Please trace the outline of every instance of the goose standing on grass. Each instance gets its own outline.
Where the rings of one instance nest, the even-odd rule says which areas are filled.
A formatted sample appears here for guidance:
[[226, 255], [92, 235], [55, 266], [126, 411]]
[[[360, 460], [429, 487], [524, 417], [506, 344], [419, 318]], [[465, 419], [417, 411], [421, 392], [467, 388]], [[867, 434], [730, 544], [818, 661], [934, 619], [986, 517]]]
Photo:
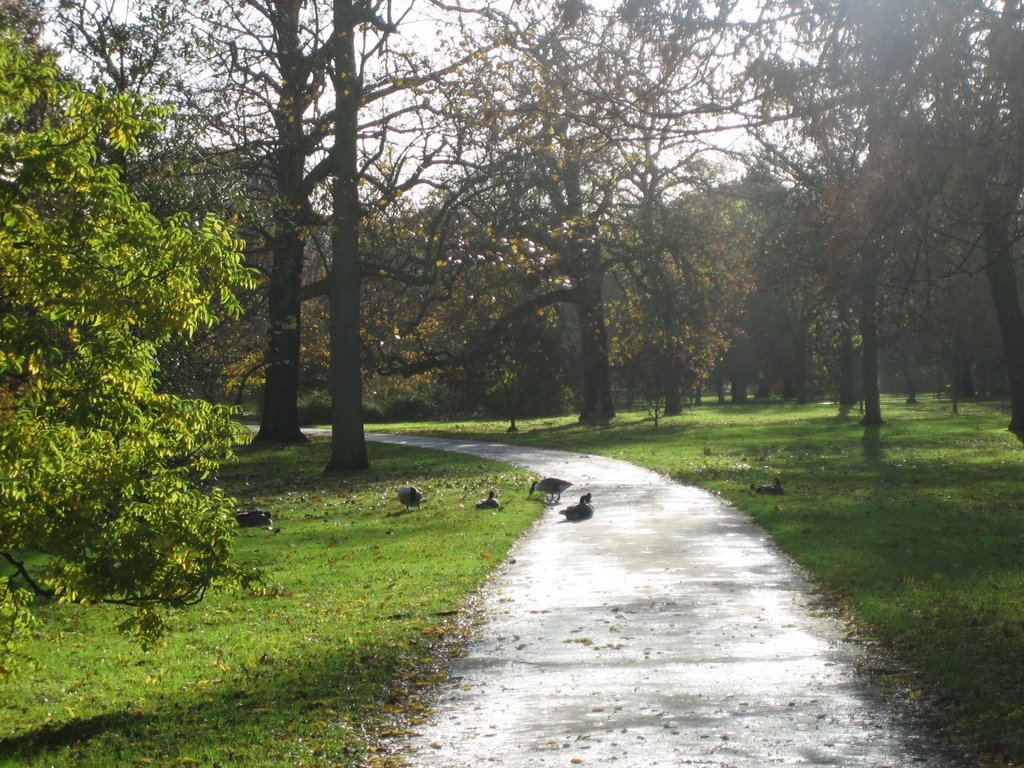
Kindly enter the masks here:
[[407, 510], [413, 507], [418, 508], [420, 504], [424, 499], [423, 493], [418, 489], [411, 485], [404, 485], [399, 488], [397, 493], [399, 501], [405, 506]]
[[580, 521], [592, 518], [594, 513], [594, 508], [591, 503], [591, 493], [581, 496], [579, 503], [566, 508], [560, 511], [559, 514], [563, 515], [567, 521]]
[[750, 488], [759, 494], [782, 495], [785, 493], [780, 478], [775, 478], [773, 484], [756, 487], [752, 484]]
[[533, 490], [539, 490], [545, 494], [545, 504], [557, 503], [560, 499], [560, 494], [573, 485], [573, 483], [554, 477], [546, 477], [540, 480], [532, 482], [528, 496], [532, 496]]
[[475, 507], [477, 509], [500, 509], [500, 503], [495, 496], [495, 491], [490, 490], [487, 498], [476, 502]]

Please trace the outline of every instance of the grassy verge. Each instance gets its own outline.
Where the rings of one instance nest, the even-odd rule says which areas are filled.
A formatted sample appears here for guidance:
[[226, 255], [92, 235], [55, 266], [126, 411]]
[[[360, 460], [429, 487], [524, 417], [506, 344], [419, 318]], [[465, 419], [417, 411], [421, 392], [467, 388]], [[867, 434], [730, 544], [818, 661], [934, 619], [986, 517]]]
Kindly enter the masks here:
[[[39, 667], [0, 684], [0, 765], [5, 766], [319, 766], [356, 766], [367, 758], [367, 734], [385, 728], [389, 708], [416, 712], [416, 685], [395, 687], [402, 674], [430, 669], [437, 638], [452, 630], [453, 613], [540, 513], [540, 505], [525, 500], [525, 474], [472, 457], [371, 445], [372, 471], [325, 478], [326, 443], [299, 447], [243, 450], [240, 461], [224, 468], [224, 485], [239, 501], [270, 511], [280, 531], [239, 530], [237, 556], [264, 569], [268, 588], [265, 594], [217, 595], [172, 617], [173, 634], [149, 654], [116, 634], [113, 609], [48, 606], [39, 611], [44, 621], [29, 648]], [[408, 480], [425, 489], [428, 497], [420, 510], [405, 513], [395, 496], [395, 487]], [[478, 512], [472, 505], [494, 487], [505, 504], [500, 512]]]
[[[658, 428], [638, 414], [624, 414], [608, 428], [581, 428], [570, 419], [519, 423], [520, 433], [506, 436], [504, 423], [448, 424], [443, 433], [594, 452], [626, 459], [714, 491], [745, 511], [865, 628], [865, 635], [892, 652], [901, 663], [888, 669], [907, 696], [927, 703], [957, 739], [973, 745], [995, 761], [1024, 764], [1024, 614], [1024, 445], [1005, 429], [1009, 418], [993, 404], [962, 404], [960, 415], [951, 415], [948, 402], [911, 406], [889, 401], [883, 408], [887, 423], [878, 429], [859, 426], [856, 414], [839, 416], [834, 406], [790, 405], [705, 406], [661, 422]], [[781, 497], [753, 495], [750, 485], [768, 483], [778, 475], [787, 492]], [[436, 427], [401, 425], [395, 429], [439, 432]]]
[[[0, 684], [0, 766], [229, 765], [350, 766], [366, 762], [367, 735], [385, 728], [390, 708], [417, 713], [416, 684], [432, 682], [431, 674], [396, 687], [403, 672], [431, 669], [436, 640], [451, 629], [451, 613], [537, 515], [540, 506], [522, 499], [525, 474], [471, 457], [371, 445], [373, 471], [325, 479], [326, 444], [294, 448], [249, 450], [224, 472], [226, 487], [242, 501], [271, 511], [281, 531], [240, 530], [237, 555], [264, 568], [269, 588], [267, 594], [219, 595], [173, 617], [174, 632], [161, 647], [147, 654], [112, 631], [117, 619], [104, 608], [48, 607], [30, 649], [40, 668]], [[965, 405], [955, 417], [944, 403], [910, 407], [887, 402], [885, 427], [867, 430], [829, 406], [706, 406], [654, 425], [638, 414], [624, 414], [610, 428], [582, 428], [571, 419], [521, 422], [518, 435], [506, 435], [504, 424], [395, 425], [396, 431], [421, 431], [583, 450], [623, 458], [713, 490], [748, 513], [865, 627], [871, 639], [896, 653], [911, 673], [890, 667], [906, 694], [938, 709], [955, 736], [1011, 763], [1024, 763], [1024, 670], [1017, 662], [1024, 653], [1024, 446], [1005, 430], [1007, 417], [989, 404]], [[407, 480], [427, 488], [428, 500], [420, 511], [403, 514], [393, 489]], [[471, 506], [491, 486], [504, 492], [505, 510], [482, 515]], [[753, 495], [749, 487], [781, 476], [788, 492], [782, 498]]]

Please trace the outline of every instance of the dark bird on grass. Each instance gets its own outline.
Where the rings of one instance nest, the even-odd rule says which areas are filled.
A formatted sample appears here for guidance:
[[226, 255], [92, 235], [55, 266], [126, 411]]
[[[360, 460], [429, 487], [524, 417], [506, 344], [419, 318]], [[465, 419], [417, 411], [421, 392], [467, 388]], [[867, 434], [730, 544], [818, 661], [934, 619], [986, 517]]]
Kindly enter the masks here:
[[535, 489], [545, 493], [545, 503], [557, 503], [560, 499], [560, 494], [573, 485], [573, 483], [554, 477], [546, 477], [540, 480], [532, 482], [528, 496], [531, 496]]
[[262, 528], [273, 529], [273, 521], [270, 513], [257, 509], [248, 511], [236, 512], [235, 518], [239, 526], [245, 528]]
[[783, 495], [784, 491], [781, 480], [779, 478], [775, 478], [773, 484], [757, 487], [752, 484], [750, 488], [759, 494]]
[[592, 518], [594, 513], [594, 508], [591, 503], [591, 493], [581, 496], [579, 503], [560, 510], [559, 514], [563, 515], [567, 521], [580, 521]]
[[418, 508], [420, 504], [424, 499], [423, 493], [413, 485], [404, 485], [398, 488], [397, 496], [400, 502], [408, 509], [414, 507]]
[[487, 498], [479, 501], [475, 505], [476, 509], [500, 509], [500, 503], [495, 496], [495, 493], [492, 489], [489, 493]]

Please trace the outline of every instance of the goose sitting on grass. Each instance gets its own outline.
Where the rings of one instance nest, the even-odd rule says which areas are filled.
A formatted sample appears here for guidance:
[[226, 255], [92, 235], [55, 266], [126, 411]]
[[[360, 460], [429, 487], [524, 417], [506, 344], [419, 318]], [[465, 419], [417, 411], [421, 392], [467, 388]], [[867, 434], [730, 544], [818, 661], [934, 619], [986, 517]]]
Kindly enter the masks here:
[[495, 498], [495, 493], [492, 489], [489, 493], [487, 498], [476, 502], [475, 507], [477, 509], [500, 509], [500, 502]]
[[545, 503], [549, 504], [556, 503], [560, 500], [560, 494], [573, 485], [574, 483], [554, 477], [546, 477], [540, 480], [532, 482], [528, 496], [532, 496], [533, 490], [539, 490], [545, 494]]
[[591, 493], [581, 496], [579, 503], [563, 509], [558, 513], [565, 517], [566, 521], [580, 521], [592, 518], [594, 513], [594, 508], [591, 503]]
[[235, 513], [236, 520], [239, 526], [245, 528], [265, 528], [273, 530], [273, 521], [270, 513], [259, 509], [244, 511]]
[[424, 499], [423, 493], [413, 485], [404, 485], [399, 488], [397, 493], [399, 501], [405, 506], [407, 510], [413, 507], [418, 508], [420, 504]]
[[784, 494], [784, 490], [780, 478], [775, 478], [773, 484], [757, 487], [752, 484], [750, 488], [759, 494], [782, 495]]

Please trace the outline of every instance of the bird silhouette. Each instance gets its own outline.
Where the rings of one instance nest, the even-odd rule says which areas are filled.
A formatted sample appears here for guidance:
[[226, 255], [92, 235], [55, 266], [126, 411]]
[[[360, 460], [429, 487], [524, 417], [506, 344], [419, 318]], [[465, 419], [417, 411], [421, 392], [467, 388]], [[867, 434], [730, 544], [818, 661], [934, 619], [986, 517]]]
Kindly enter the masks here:
[[574, 522], [589, 519], [594, 516], [594, 508], [591, 503], [591, 493], [581, 496], [579, 503], [568, 507], [559, 511], [559, 514], [563, 515], [567, 521], [572, 521]]
[[492, 489], [489, 493], [487, 498], [476, 502], [475, 507], [477, 509], [499, 509], [501, 505], [495, 496], [495, 492]]
[[398, 488], [397, 496], [400, 502], [408, 509], [412, 507], [418, 508], [420, 504], [424, 499], [423, 493], [413, 485], [404, 485]]
[[545, 494], [545, 504], [557, 503], [560, 499], [560, 494], [573, 485], [574, 483], [554, 477], [546, 477], [538, 481], [536, 480], [531, 483], [528, 497], [533, 495], [534, 490], [539, 490]]
[[757, 487], [752, 484], [750, 488], [759, 494], [782, 495], [784, 494], [784, 490], [780, 478], [775, 478], [774, 482], [769, 485], [764, 485]]
[[273, 529], [273, 521], [270, 513], [258, 509], [245, 511], [234, 514], [239, 527], [256, 527]]

